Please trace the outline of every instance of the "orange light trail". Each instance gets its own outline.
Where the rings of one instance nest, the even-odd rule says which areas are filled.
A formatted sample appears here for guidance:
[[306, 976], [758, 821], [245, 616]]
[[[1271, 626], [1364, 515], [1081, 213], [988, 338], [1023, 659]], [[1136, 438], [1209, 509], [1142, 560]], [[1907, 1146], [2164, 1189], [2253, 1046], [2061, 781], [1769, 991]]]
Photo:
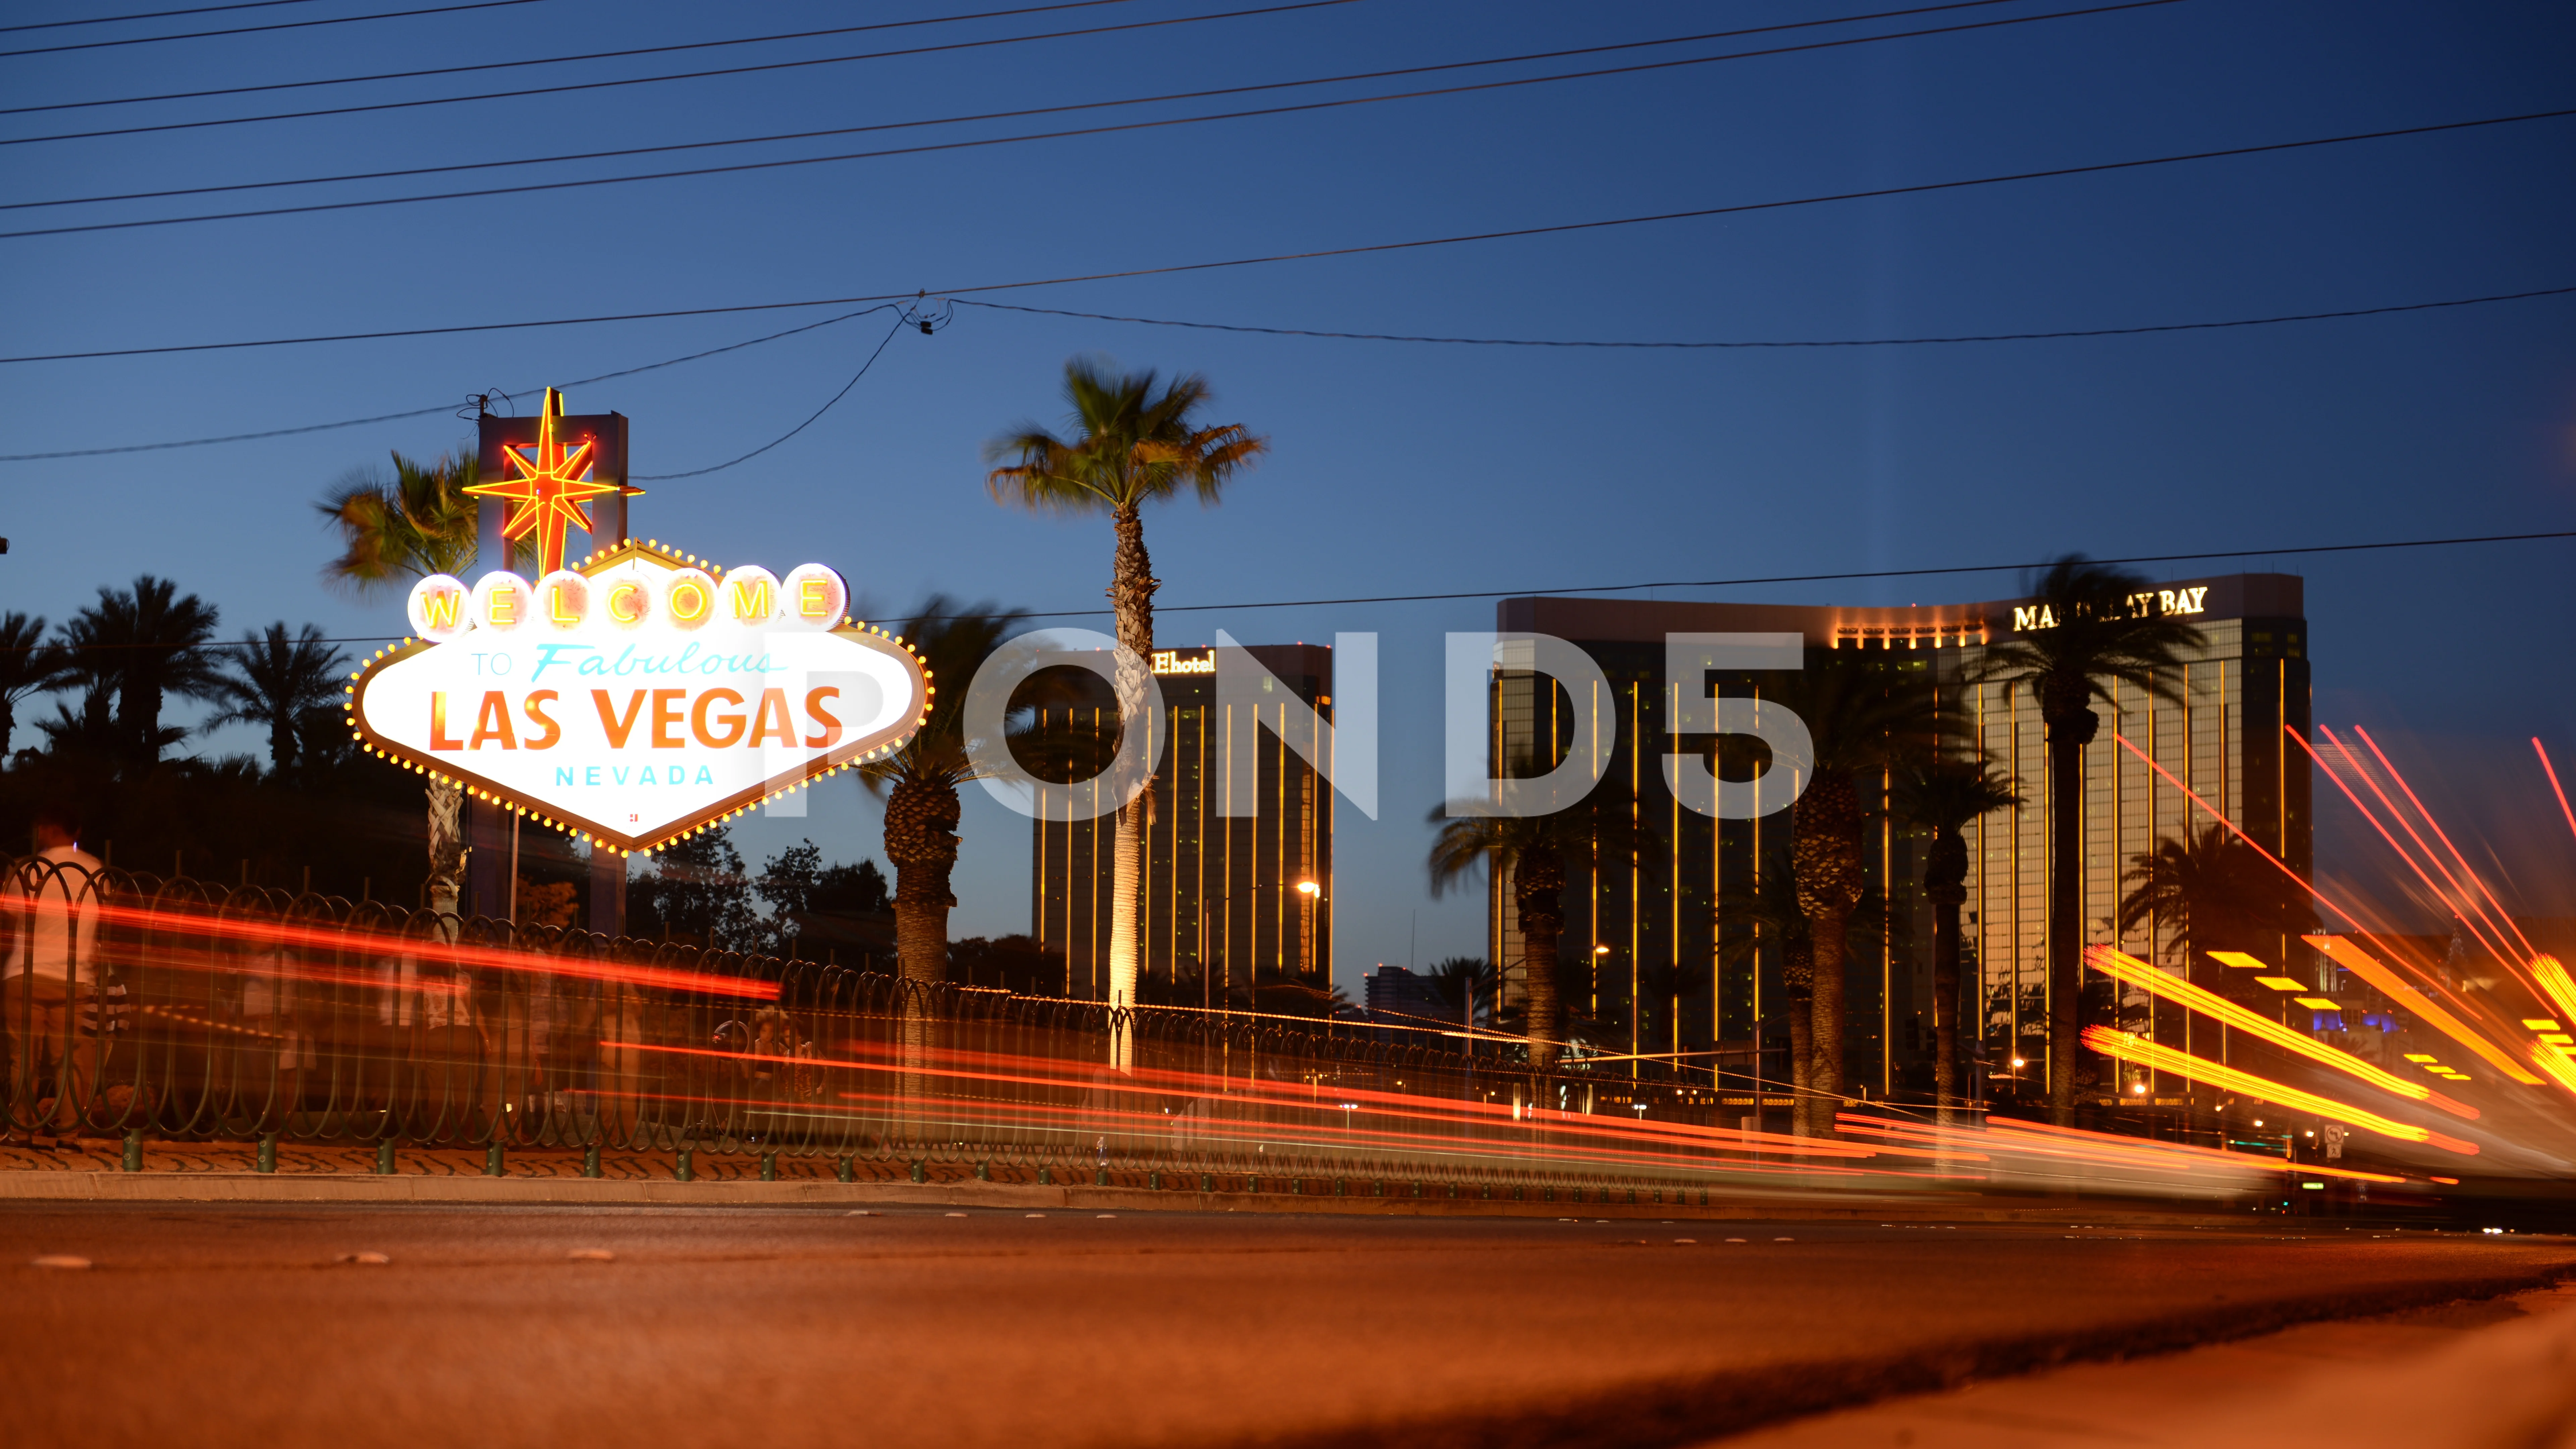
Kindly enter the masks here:
[[[2501, 934], [2491, 934], [2493, 923], [2487, 922], [2474, 897], [2461, 887], [2448, 868], [2368, 772], [2360, 768], [2354, 754], [2328, 726], [2319, 725], [2318, 729], [2354, 766], [2354, 771], [2396, 824], [2403, 829], [2433, 870], [2441, 873], [2444, 881], [2437, 883], [2418, 860], [2396, 841], [2374, 812], [2363, 803], [2337, 772], [2295, 729], [2284, 725], [2285, 732], [2295, 739], [2427, 889], [2487, 950], [2501, 954]], [[2466, 911], [2452, 902], [2455, 894], [2466, 899]]]
[[[776, 1000], [781, 989], [774, 983], [657, 967], [615, 965], [608, 962], [367, 932], [346, 926], [322, 927], [85, 901], [69, 908], [84, 915], [95, 911], [100, 922], [159, 933], [193, 933], [246, 943], [332, 952], [360, 951], [407, 957], [426, 964], [519, 971], [584, 980], [762, 1000]], [[298, 962], [282, 972], [300, 978], [320, 979], [333, 968]], [[336, 978], [356, 984], [383, 985], [378, 979], [342, 976]], [[60, 914], [67, 908], [40, 900], [37, 909]], [[156, 951], [175, 961], [185, 956], [165, 945]], [[208, 969], [241, 969], [240, 962]], [[147, 939], [142, 950], [156, 950]]]
[[2327, 1118], [2402, 1141], [2430, 1144], [2466, 1156], [2479, 1152], [2476, 1144], [2380, 1116], [2361, 1108], [2228, 1067], [2170, 1048], [2097, 1026], [2084, 1028], [2083, 1043], [2097, 1052]]
[[2571, 808], [2568, 797], [2540, 739], [2534, 736], [2531, 741], [2547, 776], [2572, 834], [2576, 834], [2576, 808]]
[[2266, 1018], [2246, 1008], [2111, 947], [2096, 944], [2085, 949], [2086, 964], [2119, 981], [2173, 1001], [2299, 1055], [2352, 1076], [2378, 1088], [2417, 1101], [2425, 1101], [2466, 1120], [2478, 1120], [2479, 1110], [2434, 1092], [2428, 1086], [2399, 1077], [2365, 1061]]
[[[2537, 952], [2485, 882], [2468, 863], [2432, 814], [2421, 802], [2403, 775], [2385, 755], [2365, 727], [2354, 725], [2354, 733], [2370, 747], [2372, 753], [2452, 857], [2462, 876], [2475, 885], [2522, 946], [2525, 957]], [[2499, 952], [2499, 959], [2510, 968], [2516, 959], [2510, 953]], [[2485, 909], [2476, 905], [2476, 894], [2467, 894], [2468, 902], [2485, 918]], [[2503, 932], [2498, 930], [2497, 937], [2501, 944]]]
[[2308, 944], [2326, 953], [2333, 961], [2365, 979], [2384, 994], [2475, 1053], [2519, 1083], [2534, 1086], [2544, 1085], [2543, 1080], [2518, 1065], [2479, 1033], [2402, 979], [2392, 970], [2343, 937], [2312, 935], [2301, 938]]

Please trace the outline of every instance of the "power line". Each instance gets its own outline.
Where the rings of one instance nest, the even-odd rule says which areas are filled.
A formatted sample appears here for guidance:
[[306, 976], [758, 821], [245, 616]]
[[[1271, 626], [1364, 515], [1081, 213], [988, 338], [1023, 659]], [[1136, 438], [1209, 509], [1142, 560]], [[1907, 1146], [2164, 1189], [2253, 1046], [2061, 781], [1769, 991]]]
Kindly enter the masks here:
[[234, 3], [192, 7], [183, 9], [128, 14], [124, 15], [14, 24], [0, 27], [0, 33], [7, 33], [87, 25], [118, 23], [130, 21], [249, 9], [270, 8], [287, 4], [313, 3], [313, 0], [234, 0]]
[[376, 112], [565, 93], [921, 55], [1283, 13], [1351, 4], [1359, 0], [1299, 0], [1254, 9], [1174, 17], [1073, 30], [990, 38], [851, 55], [806, 58], [669, 75], [621, 78], [453, 96], [438, 96], [291, 112], [151, 124], [75, 133], [61, 133], [0, 139], [0, 146], [120, 136]]
[[[1718, 588], [1805, 583], [1875, 580], [2046, 569], [2057, 560], [2031, 562], [1693, 580], [1674, 580], [1541, 589], [1493, 590], [1185, 605], [1155, 605], [1156, 614], [1385, 603], [1433, 602], [1491, 598], [1602, 594], [1666, 588]], [[2133, 565], [2289, 555], [2328, 554], [2576, 538], [2576, 530], [2440, 538], [2425, 538], [2274, 548], [2238, 549], [2094, 559], [2105, 565]], [[1110, 614], [1108, 607], [1025, 613], [1028, 618], [1084, 617]]]
[[2211, 321], [2048, 331], [1862, 339], [1812, 340], [1658, 341], [1522, 339], [1364, 333], [1240, 325], [1105, 314], [955, 298], [957, 304], [982, 308], [1143, 325], [1321, 339], [1534, 348], [1680, 350], [1851, 348], [1989, 343], [2122, 336], [2240, 328], [2407, 313], [2576, 294], [2576, 285], [2510, 293], [2363, 308]]
[[1186, 273], [1584, 231], [2090, 174], [2576, 116], [2574, 108], [2190, 153], [1651, 214], [1248, 257], [895, 293], [521, 321], [473, 324], [0, 357], [0, 364], [79, 360], [500, 331], [896, 301], [927, 295], [964, 299], [971, 294]]
[[1055, 4], [782, 33], [557, 56], [459, 64], [413, 70], [235, 86], [210, 89], [0, 108], [0, 116], [178, 100], [211, 98], [309, 88], [461, 74], [475, 72], [672, 53], [1017, 16], [1125, 3], [1130, 0], [1062, 0]]
[[1945, 4], [1733, 30], [1295, 80], [935, 118], [712, 140], [298, 178], [18, 202], [0, 202], [0, 211], [143, 200], [542, 165], [823, 138], [1228, 96], [1468, 69], [1742, 37], [1749, 35], [1854, 23], [2018, 2], [2014, 0], [1954, 0]]
[[[1674, 350], [1847, 348], [1969, 344], [2127, 336], [2226, 329], [2389, 315], [2576, 294], [2576, 285], [2475, 297], [2243, 319], [2052, 331], [1867, 339], [1705, 341], [1536, 340], [1359, 333], [1236, 325], [1123, 316], [958, 299], [954, 303], [996, 310], [1151, 325], [1325, 339], [1544, 348]], [[282, 437], [421, 417], [450, 410], [445, 405], [327, 423], [185, 440], [0, 456], [0, 462], [24, 462], [154, 451]], [[689, 362], [813, 330], [883, 309], [880, 305], [702, 352], [559, 384], [567, 389]]]
[[[1824, 582], [1844, 582], [1983, 573], [2024, 572], [2049, 568], [2057, 559], [2024, 562], [1920, 568], [1629, 583], [1557, 588], [1485, 590], [1208, 604], [1156, 605], [1157, 614], [1389, 603], [1431, 602], [1520, 597], [1582, 596], [1663, 588], [1719, 588]], [[2576, 538], [2576, 529], [2442, 538], [2423, 538], [2102, 558], [2090, 561], [2112, 566], [2466, 546]], [[1114, 611], [1106, 607], [1054, 611], [1015, 611], [1014, 617], [1029, 619], [1102, 616]], [[403, 636], [356, 636], [318, 640], [327, 644], [378, 643]], [[243, 643], [211, 641], [196, 648], [238, 648]], [[94, 645], [60, 647], [106, 649], [144, 646]], [[939, 618], [979, 618], [984, 615], [946, 615]]]
[[[15, 455], [0, 455], [0, 462], [36, 461], [156, 451], [300, 435], [454, 412], [454, 403], [369, 417], [212, 437], [156, 443], [53, 451]], [[559, 388], [568, 389], [665, 368], [747, 348], [832, 325], [885, 308], [875, 306], [699, 352], [558, 384]]]
[[[11, 51], [0, 51], [0, 59], [162, 42], [250, 34], [369, 21], [469, 11], [537, 3], [543, 0], [473, 0], [462, 3], [395, 12], [281, 22], [228, 29], [80, 42]], [[160, 12], [167, 16], [245, 7], [215, 6], [196, 11]], [[53, 24], [107, 23], [103, 21], [57, 22]], [[12, 26], [10, 30], [42, 28], [34, 26]], [[129, 16], [122, 19], [154, 18], [149, 16]]]
[[813, 414], [779, 437], [727, 462], [688, 471], [664, 475], [634, 475], [634, 481], [667, 481], [701, 476], [730, 468], [773, 449], [799, 434], [829, 411], [852, 390], [867, 373], [895, 335], [912, 318], [899, 315], [876, 348], [844, 387]]
[[[231, 212], [75, 224], [0, 232], [0, 240], [101, 231], [332, 212], [768, 170], [1130, 132], [1462, 94], [1669, 69], [2102, 14], [2181, 3], [2177, 0], [2123, 0], [2114, 4], [2067, 11], [1674, 60], [1208, 114], [1099, 125], [1055, 131], [922, 144], [869, 151], [686, 168], [664, 171], [335, 202], [320, 202]], [[1312, 0], [1316, 3], [1346, 3], [1350, 0]]]

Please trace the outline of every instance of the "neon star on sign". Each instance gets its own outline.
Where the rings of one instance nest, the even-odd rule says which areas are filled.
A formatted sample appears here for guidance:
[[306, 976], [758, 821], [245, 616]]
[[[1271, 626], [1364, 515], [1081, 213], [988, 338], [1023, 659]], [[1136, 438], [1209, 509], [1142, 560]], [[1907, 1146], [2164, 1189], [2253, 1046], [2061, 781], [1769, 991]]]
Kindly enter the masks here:
[[515, 505], [503, 527], [504, 537], [515, 541], [535, 532], [538, 542], [536, 557], [540, 568], [561, 568], [569, 530], [593, 531], [595, 524], [581, 500], [622, 491], [619, 483], [592, 478], [595, 443], [587, 438], [574, 445], [558, 436], [557, 425], [562, 416], [560, 394], [549, 388], [534, 448], [504, 447], [502, 457], [513, 476], [494, 482], [469, 485], [463, 492], [506, 500]]
[[848, 586], [827, 566], [806, 563], [780, 577], [754, 565], [717, 573], [658, 546], [631, 543], [533, 580], [495, 571], [470, 586], [444, 574], [421, 580], [407, 602], [417, 641], [377, 656], [351, 689], [350, 726], [372, 751], [419, 770], [455, 780], [474, 794], [625, 850], [646, 850], [903, 743], [924, 719], [933, 684], [917, 657], [897, 638], [847, 621]]

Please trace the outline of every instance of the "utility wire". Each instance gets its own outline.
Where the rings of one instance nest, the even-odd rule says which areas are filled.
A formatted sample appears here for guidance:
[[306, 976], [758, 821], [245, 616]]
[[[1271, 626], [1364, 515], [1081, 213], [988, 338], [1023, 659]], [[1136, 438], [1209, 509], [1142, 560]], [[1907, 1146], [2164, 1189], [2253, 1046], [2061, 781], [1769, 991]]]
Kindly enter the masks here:
[[799, 434], [829, 411], [854, 388], [870, 369], [892, 339], [911, 319], [900, 314], [875, 349], [843, 388], [813, 414], [783, 435], [747, 453], [720, 464], [668, 475], [632, 475], [632, 481], [667, 481], [701, 476], [730, 468], [773, 449]]
[[111, 16], [27, 23], [0, 26], [0, 33], [5, 33], [112, 23], [249, 9], [272, 8], [280, 5], [314, 3], [314, 0], [235, 0], [235, 3], [192, 7], [181, 9]]
[[[22, 462], [156, 451], [300, 435], [454, 412], [454, 403], [363, 418], [221, 436], [156, 443], [67, 450], [0, 456], [0, 462]], [[884, 304], [834, 316], [781, 331], [677, 357], [557, 384], [563, 390], [656, 370], [747, 348], [829, 326], [886, 308]]]
[[[1179, 605], [1155, 604], [1156, 614], [1364, 604], [1449, 601], [1491, 598], [1605, 594], [1664, 588], [1710, 588], [1871, 580], [2041, 570], [2057, 562], [2052, 559], [2030, 562], [1692, 580], [1673, 580], [1540, 589], [1496, 590]], [[2133, 556], [2092, 560], [2105, 565], [2133, 565], [2292, 555], [2329, 554], [2576, 538], [2576, 530], [2439, 538], [2420, 538], [2353, 543]], [[1026, 618], [1090, 617], [1113, 613], [1108, 607], [1023, 613]]]
[[508, 322], [489, 323], [0, 357], [0, 365], [415, 337], [898, 301], [926, 295], [963, 299], [972, 294], [1196, 272], [1601, 229], [2082, 175], [2575, 116], [2576, 108], [2216, 150], [1688, 210], [1334, 248], [897, 293]]
[[292, 112], [152, 124], [74, 133], [59, 133], [0, 139], [0, 146], [198, 129], [273, 121], [303, 119], [576, 92], [930, 54], [1276, 14], [1353, 4], [1360, 0], [1298, 0], [1288, 3], [1235, 11], [1182, 16], [1079, 29], [990, 38], [840, 56], [813, 57], [705, 71], [538, 86], [507, 91], [429, 97]]
[[2511, 293], [2341, 310], [2210, 321], [2067, 330], [1864, 339], [1804, 340], [1663, 341], [1523, 339], [1365, 333], [1254, 326], [1105, 314], [956, 298], [957, 305], [1035, 314], [1155, 326], [1322, 339], [1531, 348], [1678, 350], [1850, 348], [1991, 343], [2137, 335], [2241, 328], [2416, 312], [2576, 294], [2576, 285]]
[[142, 200], [486, 170], [793, 141], [1190, 100], [1372, 80], [1734, 38], [1779, 31], [1855, 23], [2007, 3], [2018, 0], [1956, 0], [1947, 4], [1742, 29], [1473, 60], [1155, 95], [885, 123], [659, 145], [252, 182], [16, 202], [0, 202], [0, 211]]
[[[1800, 583], [1858, 581], [1950, 575], [2042, 570], [2058, 561], [2049, 559], [2025, 562], [1893, 570], [1865, 570], [1797, 575], [1750, 576], [1722, 579], [1613, 584], [1564, 588], [1493, 590], [1185, 605], [1156, 605], [1156, 614], [1213, 611], [1506, 598], [1597, 595], [1660, 588], [1719, 588]], [[2230, 559], [2451, 547], [2576, 538], [2576, 529], [2459, 537], [2426, 538], [2102, 558], [2089, 561], [2114, 566]], [[1103, 616], [1113, 612], [1109, 607], [1054, 611], [1017, 611], [1013, 617], [1027, 619]], [[354, 636], [316, 641], [331, 644], [378, 643], [403, 636]], [[40, 646], [8, 652], [28, 653], [50, 647], [105, 649], [144, 647], [123, 645]], [[243, 643], [210, 641], [196, 648], [238, 648]], [[941, 615], [941, 619], [992, 617], [984, 615]]]
[[[2181, 0], [2123, 0], [2116, 4], [2035, 15], [1674, 60], [1189, 116], [1099, 125], [1064, 130], [921, 144], [868, 151], [685, 168], [655, 172], [334, 202], [308, 203], [231, 212], [74, 224], [0, 232], [0, 240], [42, 236], [332, 212], [768, 170], [1112, 134], [1439, 97], [1710, 64], [2162, 6]], [[1349, 3], [1345, 0], [1314, 0], [1318, 3]]]
[[[2376, 316], [2576, 294], [2576, 285], [2477, 297], [2245, 319], [2108, 328], [1904, 338], [1688, 342], [1527, 340], [1354, 333], [1231, 325], [1130, 317], [974, 301], [962, 297], [943, 300], [996, 310], [1144, 324], [1315, 338], [1516, 347], [1611, 349], [1770, 349], [1940, 345], [2109, 337], [2225, 329]], [[427, 416], [450, 410], [443, 405], [336, 422], [186, 440], [0, 456], [0, 463], [35, 461], [156, 451], [296, 435]], [[883, 304], [726, 346], [560, 384], [570, 388], [663, 368], [784, 338], [883, 309]]]
[[[91, 41], [0, 52], [0, 59], [153, 43], [259, 33], [369, 21], [480, 10], [543, 2], [539, 0], [473, 0], [463, 3], [394, 12], [281, 22], [228, 29]], [[204, 13], [199, 11], [171, 11], [165, 15]], [[57, 22], [53, 24], [107, 23], [103, 21]], [[36, 26], [6, 27], [11, 30], [41, 28]], [[204, 7], [208, 11], [236, 7]], [[123, 19], [153, 18], [148, 16], [130, 16]]]
[[1018, 16], [1125, 3], [1130, 0], [1063, 0], [1045, 5], [801, 31], [556, 56], [469, 63], [411, 70], [244, 85], [210, 89], [0, 108], [0, 115], [9, 115], [263, 93], [299, 89], [462, 74], [466, 73], [691, 51]]

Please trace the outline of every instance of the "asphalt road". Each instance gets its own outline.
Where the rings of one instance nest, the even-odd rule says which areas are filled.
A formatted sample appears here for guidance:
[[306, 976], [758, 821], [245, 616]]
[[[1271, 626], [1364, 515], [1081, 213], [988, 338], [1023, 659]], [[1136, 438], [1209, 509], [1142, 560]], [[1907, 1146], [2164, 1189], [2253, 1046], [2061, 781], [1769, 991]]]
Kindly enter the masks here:
[[[1815, 1409], [1947, 1381], [2525, 1285], [2576, 1268], [2571, 1240], [2326, 1230], [1610, 1222], [946, 1210], [427, 1208], [277, 1206], [9, 1205], [0, 1209], [0, 1430], [11, 1445], [461, 1443], [481, 1445], [937, 1443], [946, 1446], [1324, 1444], [1684, 1444]], [[32, 1267], [41, 1254], [89, 1259], [87, 1270]]]

